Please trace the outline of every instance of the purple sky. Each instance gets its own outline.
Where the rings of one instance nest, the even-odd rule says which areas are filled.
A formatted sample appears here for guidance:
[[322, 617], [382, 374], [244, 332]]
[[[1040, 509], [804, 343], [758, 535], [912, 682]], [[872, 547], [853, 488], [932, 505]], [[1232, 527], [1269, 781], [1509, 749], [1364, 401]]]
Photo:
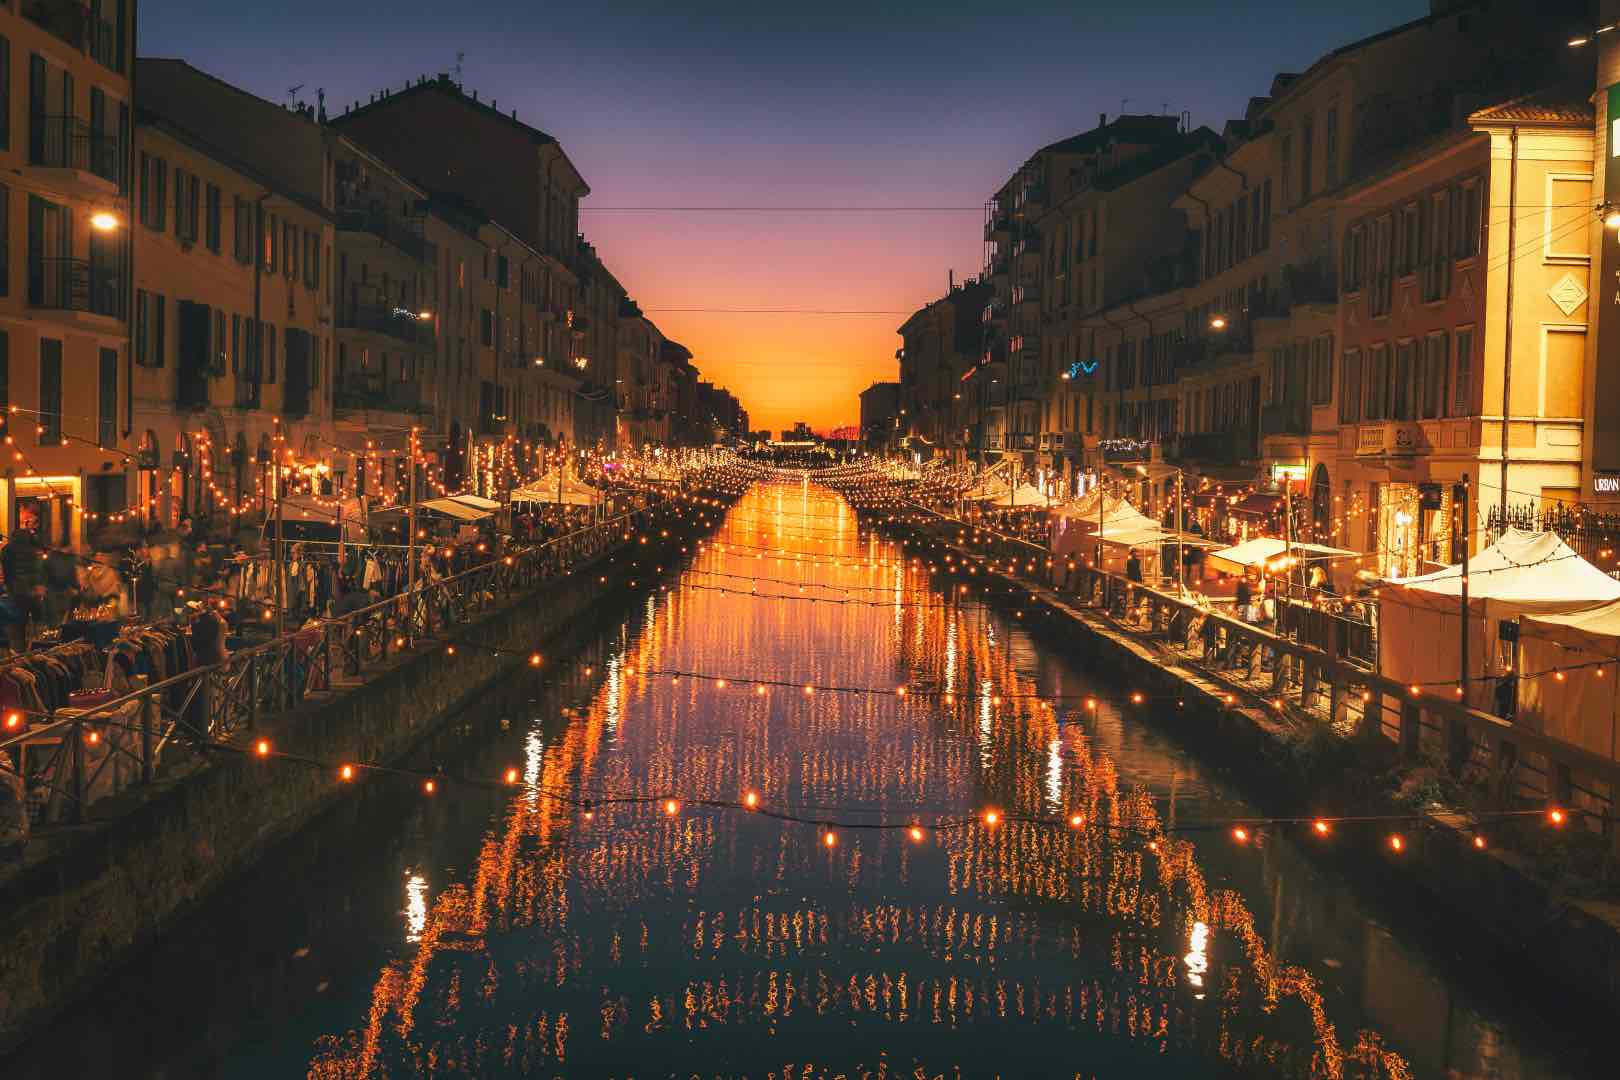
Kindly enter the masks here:
[[[873, 380], [894, 377], [895, 330], [906, 313], [943, 292], [950, 268], [961, 278], [980, 270], [982, 203], [1034, 148], [1095, 125], [1100, 111], [1177, 111], [1217, 130], [1281, 70], [1300, 70], [1331, 48], [1426, 13], [1422, 0], [1372, 0], [1342, 7], [1279, 2], [1132, 4], [900, 5], [835, 1], [765, 13], [760, 3], [540, 3], [528, 0], [350, 2], [286, 0], [270, 7], [201, 0], [148, 0], [140, 6], [140, 53], [178, 57], [276, 102], [298, 83], [307, 101], [324, 86], [329, 112], [410, 78], [454, 69], [460, 50], [465, 85], [560, 139], [591, 185], [581, 224], [620, 280], [667, 334], [690, 346], [705, 377], [732, 387], [759, 426], [780, 429], [801, 418], [820, 428], [856, 420], [858, 391]], [[592, 207], [780, 206], [961, 207], [966, 212], [618, 213]], [[741, 307], [885, 312], [876, 316], [689, 313], [656, 309]]]

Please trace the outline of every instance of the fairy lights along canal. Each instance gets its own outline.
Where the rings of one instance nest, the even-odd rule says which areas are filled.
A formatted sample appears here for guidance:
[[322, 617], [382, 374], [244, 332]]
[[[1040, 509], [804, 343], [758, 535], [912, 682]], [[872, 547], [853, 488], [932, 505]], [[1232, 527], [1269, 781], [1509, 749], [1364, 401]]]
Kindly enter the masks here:
[[[1578, 1072], [1480, 976], [1412, 931], [1371, 918], [1360, 895], [1301, 854], [1308, 844], [1360, 844], [1389, 858], [1421, 858], [1405, 821], [1269, 820], [1142, 721], [1144, 710], [1175, 707], [1093, 679], [1038, 649], [1020, 620], [936, 583], [926, 562], [860, 525], [842, 498], [813, 484], [763, 481], [748, 490], [688, 566], [568, 658], [524, 653], [514, 676], [396, 773], [358, 786], [340, 810], [279, 851], [94, 1001], [96, 1034], [85, 1037], [84, 1012], [41, 1036], [13, 1075], [25, 1077], [139, 1062], [138, 1074], [190, 1067], [195, 1075], [938, 1076], [1557, 1076]], [[363, 779], [364, 762], [282, 762], [266, 742], [264, 768], [330, 768], [336, 783]]]

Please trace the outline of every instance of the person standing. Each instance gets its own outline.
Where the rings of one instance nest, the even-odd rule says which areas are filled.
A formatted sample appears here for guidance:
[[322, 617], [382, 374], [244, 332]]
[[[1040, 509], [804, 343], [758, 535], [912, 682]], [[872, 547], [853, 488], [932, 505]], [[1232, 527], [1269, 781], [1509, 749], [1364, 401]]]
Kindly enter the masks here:
[[0, 570], [4, 573], [6, 589], [22, 620], [13, 630], [13, 641], [21, 640], [23, 648], [27, 645], [29, 624], [39, 622], [43, 614], [42, 602], [45, 591], [44, 555], [35, 532], [36, 518], [33, 512], [25, 509], [19, 512], [19, 524], [0, 555]]

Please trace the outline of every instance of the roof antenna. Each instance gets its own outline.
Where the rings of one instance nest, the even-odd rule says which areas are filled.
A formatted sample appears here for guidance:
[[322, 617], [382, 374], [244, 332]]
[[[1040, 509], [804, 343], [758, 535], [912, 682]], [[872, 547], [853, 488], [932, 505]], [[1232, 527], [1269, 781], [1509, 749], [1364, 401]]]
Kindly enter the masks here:
[[287, 106], [289, 107], [295, 104], [296, 96], [299, 91], [303, 88], [305, 84], [299, 84], [289, 87], [286, 92]]
[[454, 77], [458, 88], [463, 84], [463, 62], [466, 55], [464, 51], [458, 51], [456, 55], [456, 63], [454, 69]]
[[1119, 99], [1121, 100], [1120, 115], [1124, 114], [1126, 105], [1130, 99], [1127, 97]]

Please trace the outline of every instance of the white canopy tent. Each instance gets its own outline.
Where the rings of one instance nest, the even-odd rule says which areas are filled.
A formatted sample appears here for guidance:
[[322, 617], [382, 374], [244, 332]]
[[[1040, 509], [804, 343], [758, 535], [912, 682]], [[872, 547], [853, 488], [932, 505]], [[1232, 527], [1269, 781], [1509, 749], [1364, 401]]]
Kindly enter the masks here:
[[[1497, 542], [1468, 559], [1468, 701], [1477, 707], [1490, 708], [1495, 694], [1489, 678], [1505, 675], [1512, 658], [1499, 655], [1500, 622], [1526, 616], [1562, 615], [1591, 610], [1620, 600], [1620, 584], [1569, 548], [1554, 534], [1508, 530]], [[1382, 673], [1403, 683], [1432, 684], [1458, 680], [1461, 661], [1461, 567], [1453, 566], [1427, 574], [1388, 583], [1380, 591], [1380, 668]]]
[[572, 506], [594, 506], [599, 500], [599, 491], [565, 474], [560, 483], [556, 472], [545, 474], [521, 488], [512, 491], [508, 498], [510, 502], [557, 504]]
[[455, 494], [447, 497], [451, 500], [476, 509], [494, 512], [503, 508], [500, 502], [472, 494]]
[[433, 512], [463, 522], [473, 522], [493, 517], [493, 511], [472, 506], [453, 498], [448, 497], [423, 501], [417, 504], [418, 509]]
[[1000, 507], [1009, 508], [1025, 508], [1033, 506], [1046, 507], [1050, 500], [1034, 485], [1022, 484], [1017, 489], [1010, 491], [1004, 486], [996, 491], [987, 491], [980, 494], [966, 496], [969, 500], [986, 504], [986, 508], [993, 509]]
[[[340, 540], [352, 543], [364, 543], [367, 539], [367, 513], [364, 500], [358, 497], [318, 496], [307, 494], [288, 494], [282, 499], [280, 513], [286, 524], [288, 539], [322, 539], [330, 541]], [[275, 536], [274, 511], [264, 525], [270, 535]]]
[[1520, 680], [1516, 721], [1604, 757], [1620, 760], [1620, 677], [1616, 677], [1620, 651], [1620, 602], [1580, 612], [1554, 615], [1528, 615], [1520, 621], [1520, 670], [1529, 677]]
[[1287, 554], [1306, 560], [1353, 556], [1357, 553], [1348, 550], [1301, 542], [1288, 543], [1281, 539], [1262, 537], [1211, 553], [1206, 559], [1214, 568], [1233, 573], [1240, 573], [1249, 568], [1265, 565]]

